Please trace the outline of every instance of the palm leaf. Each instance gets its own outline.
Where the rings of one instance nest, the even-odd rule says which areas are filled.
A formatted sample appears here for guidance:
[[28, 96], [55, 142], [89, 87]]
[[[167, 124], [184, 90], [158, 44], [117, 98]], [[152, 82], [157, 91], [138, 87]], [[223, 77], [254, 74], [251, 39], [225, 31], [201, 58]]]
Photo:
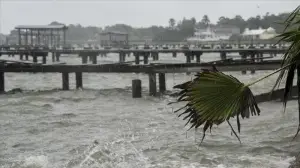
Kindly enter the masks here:
[[[196, 78], [193, 80], [173, 87], [181, 89], [180, 93], [177, 100], [179, 102], [186, 101], [187, 103], [184, 107], [185, 110], [178, 116], [186, 115], [183, 120], [189, 119], [186, 124], [191, 124], [190, 128], [197, 128], [203, 125], [203, 136], [201, 142], [202, 142], [205, 136], [205, 132], [214, 125], [218, 125], [226, 121], [230, 126], [232, 131], [239, 140], [239, 138], [229, 121], [230, 118], [236, 117], [238, 130], [239, 133], [241, 129], [240, 120], [240, 116], [243, 118], [248, 118], [252, 115], [259, 115], [260, 111], [254, 98], [253, 94], [247, 85], [242, 83], [234, 77], [215, 70], [216, 71], [204, 71], [196, 75]], [[174, 112], [182, 111], [182, 109], [180, 109]]]
[[[300, 24], [300, 6], [298, 6], [289, 16], [285, 22], [284, 21], [285, 26], [285, 30], [282, 34], [277, 37], [281, 37], [280, 41], [284, 41], [290, 43], [290, 45], [286, 53], [284, 54], [281, 66], [284, 67], [282, 66], [290, 65], [290, 66], [287, 71], [281, 71], [273, 88], [272, 91], [281, 84], [282, 79], [283, 80], [284, 76], [286, 76], [285, 83], [285, 88], [283, 98], [284, 111], [285, 111], [289, 95], [293, 86], [293, 84], [296, 68], [297, 70], [297, 79], [298, 77], [297, 83], [298, 89], [300, 86], [300, 81], [299, 83], [300, 77]], [[294, 138], [298, 135], [300, 127], [300, 96], [298, 91], [299, 113], [299, 124], [297, 132]]]
[[231, 118], [236, 117], [238, 132], [240, 132], [241, 126], [239, 117], [248, 118], [252, 115], [259, 115], [260, 111], [253, 95], [249, 87], [250, 86], [270, 76], [280, 72], [276, 82], [272, 90], [278, 86], [279, 86], [284, 77], [287, 76], [285, 83], [284, 102], [284, 108], [286, 108], [287, 100], [292, 88], [296, 69], [297, 71], [298, 101], [299, 109], [298, 107], [299, 120], [298, 129], [295, 138], [300, 131], [300, 6], [298, 6], [290, 15], [284, 23], [285, 27], [284, 33], [278, 36], [280, 40], [291, 43], [287, 51], [283, 57], [281, 68], [251, 83], [246, 85], [232, 76], [219, 72], [215, 69], [212, 71], [204, 71], [196, 75], [196, 79], [176, 86], [174, 87], [180, 89], [178, 102], [184, 101], [188, 103], [182, 108], [176, 111], [177, 112], [186, 109], [178, 116], [186, 115], [183, 120], [187, 120], [187, 124], [191, 124], [190, 128], [197, 128], [203, 125], [203, 135], [201, 143], [205, 137], [205, 132], [214, 125], [218, 125], [226, 121], [237, 138], [239, 138], [229, 121]]

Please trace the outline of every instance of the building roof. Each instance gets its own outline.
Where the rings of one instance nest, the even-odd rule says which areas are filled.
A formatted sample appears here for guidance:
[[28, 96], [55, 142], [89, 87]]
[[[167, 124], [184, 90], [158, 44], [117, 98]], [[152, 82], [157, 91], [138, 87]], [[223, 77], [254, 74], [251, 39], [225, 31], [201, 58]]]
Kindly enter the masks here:
[[123, 35], [128, 35], [128, 33], [117, 31], [104, 31], [99, 34], [103, 35], [110, 34]]
[[67, 26], [63, 25], [18, 25], [20, 26], [16, 26], [15, 29], [60, 29], [67, 28]]

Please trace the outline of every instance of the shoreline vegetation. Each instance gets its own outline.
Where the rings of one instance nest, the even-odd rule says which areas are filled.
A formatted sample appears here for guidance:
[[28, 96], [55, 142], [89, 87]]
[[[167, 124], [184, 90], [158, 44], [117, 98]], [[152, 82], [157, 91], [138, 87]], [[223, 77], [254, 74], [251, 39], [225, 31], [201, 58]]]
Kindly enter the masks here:
[[[103, 31], [114, 31], [128, 33], [129, 35], [129, 41], [145, 41], [168, 42], [183, 42], [187, 38], [193, 36], [196, 29], [206, 29], [208, 26], [212, 28], [216, 27], [225, 28], [239, 28], [241, 34], [245, 28], [254, 29], [273, 27], [277, 33], [282, 33], [285, 27], [281, 24], [288, 17], [289, 13], [274, 14], [270, 14], [268, 11], [265, 15], [261, 16], [259, 15], [245, 19], [242, 16], [238, 15], [232, 18], [221, 16], [216, 23], [211, 23], [209, 16], [205, 15], [200, 20], [196, 20], [195, 17], [189, 18], [183, 18], [179, 20], [175, 20], [174, 18], [167, 19], [168, 26], [163, 26], [155, 25], [148, 27], [139, 27], [139, 28], [124, 24], [117, 24], [109, 26], [104, 27], [90, 26], [85, 27], [79, 24], [73, 24], [67, 25], [69, 28], [67, 32], [67, 36], [69, 41], [86, 41], [86, 42], [99, 40], [98, 34]], [[64, 24], [57, 21], [53, 21], [50, 25], [57, 25]], [[14, 30], [12, 30], [10, 35], [18, 33]], [[237, 37], [233, 36], [233, 40]]]

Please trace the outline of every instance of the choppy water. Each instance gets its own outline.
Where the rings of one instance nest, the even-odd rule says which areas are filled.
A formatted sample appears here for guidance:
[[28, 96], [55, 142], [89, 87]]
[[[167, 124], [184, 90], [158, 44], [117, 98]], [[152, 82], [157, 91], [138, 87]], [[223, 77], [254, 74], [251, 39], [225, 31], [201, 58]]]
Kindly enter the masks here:
[[[260, 104], [262, 112], [261, 116], [242, 121], [241, 146], [234, 136], [231, 136], [229, 127], [225, 124], [213, 129], [212, 134], [208, 134], [202, 146], [198, 147], [202, 134], [201, 130], [186, 132], [185, 123], [172, 112], [178, 105], [170, 106], [166, 104], [174, 99], [167, 96], [154, 98], [148, 96], [148, 76], [141, 74], [83, 74], [84, 90], [74, 90], [75, 86], [74, 74], [70, 75], [70, 91], [60, 91], [61, 85], [61, 74], [32, 74], [26, 73], [22, 74], [6, 73], [6, 91], [15, 88], [20, 88], [25, 92], [0, 96], [0, 168], [127, 168], [241, 168], [279, 168], [288, 167], [290, 161], [294, 159], [294, 155], [299, 152], [299, 143], [300, 137], [291, 142], [297, 126], [298, 118], [296, 101], [289, 101], [286, 114], [282, 114], [282, 103], [272, 102]], [[131, 79], [141, 78], [143, 87], [143, 99], [131, 99]], [[172, 86], [193, 77], [185, 74], [167, 74], [167, 89], [172, 91]], [[253, 87], [255, 93], [267, 92], [272, 85], [275, 77], [273, 77]], [[257, 78], [263, 74], [262, 72], [252, 75], [242, 75], [238, 72], [234, 72], [233, 75], [246, 82]], [[161, 61], [184, 62], [184, 57], [171, 58], [173, 57], [165, 55], [160, 57]], [[73, 56], [67, 56], [60, 59], [73, 64], [80, 63], [80, 58]], [[110, 55], [106, 58], [99, 58], [99, 62], [105, 63], [117, 60], [117, 56]], [[219, 59], [213, 55], [201, 57], [205, 60]]]

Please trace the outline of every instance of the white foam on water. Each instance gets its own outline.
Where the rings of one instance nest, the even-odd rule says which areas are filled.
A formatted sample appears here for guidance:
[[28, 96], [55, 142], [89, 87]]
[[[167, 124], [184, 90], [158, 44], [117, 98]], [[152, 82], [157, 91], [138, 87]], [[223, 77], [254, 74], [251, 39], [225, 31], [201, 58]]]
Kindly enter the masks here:
[[25, 159], [23, 165], [22, 163], [22, 167], [31, 168], [49, 168], [49, 166], [48, 157], [43, 155], [39, 155], [41, 156], [30, 156], [26, 158]]
[[268, 155], [267, 154], [262, 156], [261, 155], [255, 156], [246, 155], [238, 157], [238, 160], [247, 160], [253, 163], [253, 168], [265, 168], [266, 166], [270, 166], [273, 168], [281, 168], [288, 167], [295, 159], [295, 157], [284, 157], [286, 158], [281, 157]]
[[69, 167], [76, 168], [125, 168], [140, 167], [147, 168], [147, 165], [151, 165], [148, 162], [148, 158], [143, 155], [142, 151], [140, 151], [129, 141], [127, 141], [123, 139], [118, 139], [118, 140], [102, 145], [95, 143], [87, 148], [80, 157], [75, 158], [76, 162], [79, 164]]

